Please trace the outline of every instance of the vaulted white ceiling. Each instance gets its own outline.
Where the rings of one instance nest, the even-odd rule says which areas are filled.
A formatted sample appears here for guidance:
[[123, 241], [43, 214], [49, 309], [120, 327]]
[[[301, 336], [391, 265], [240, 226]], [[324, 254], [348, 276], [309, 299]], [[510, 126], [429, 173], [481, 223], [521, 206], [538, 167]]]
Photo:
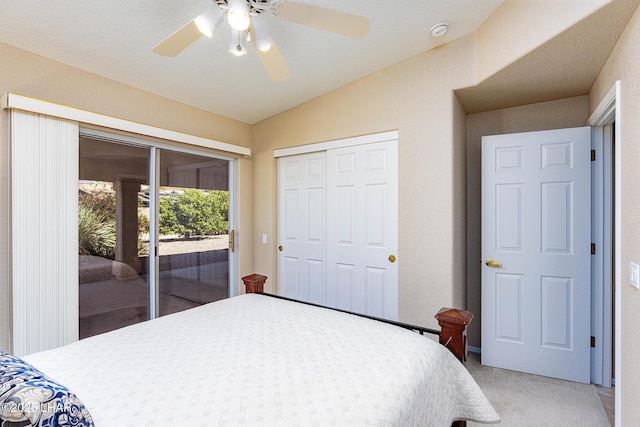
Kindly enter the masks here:
[[[229, 31], [224, 25], [211, 39], [202, 37], [176, 57], [161, 57], [150, 50], [167, 36], [201, 13], [211, 4], [211, 0], [54, 0], [0, 0], [0, 41], [75, 67], [193, 106], [247, 123], [257, 122], [439, 45], [472, 33], [504, 0], [294, 0], [300, 3], [307, 3], [370, 17], [371, 32], [362, 40], [355, 40], [282, 20], [272, 15], [265, 16], [274, 40], [291, 70], [292, 76], [286, 81], [272, 82], [251, 46], [247, 55], [238, 58], [228, 53]], [[441, 21], [449, 21], [449, 33], [439, 38], [430, 37], [430, 27]]]

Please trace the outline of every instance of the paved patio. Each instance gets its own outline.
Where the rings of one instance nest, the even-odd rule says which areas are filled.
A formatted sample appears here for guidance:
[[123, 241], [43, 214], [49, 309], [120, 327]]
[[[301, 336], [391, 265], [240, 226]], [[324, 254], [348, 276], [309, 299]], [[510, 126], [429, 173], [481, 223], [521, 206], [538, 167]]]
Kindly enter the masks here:
[[[143, 273], [133, 280], [119, 281], [111, 273], [112, 260], [92, 256], [80, 256], [80, 263], [80, 339], [143, 321], [148, 319], [149, 292], [148, 275]], [[181, 267], [170, 269], [171, 261], [165, 262], [165, 269], [160, 272], [160, 296], [159, 303], [161, 315], [169, 314], [228, 297], [228, 264], [226, 254], [213, 254], [201, 253], [193, 258], [199, 262], [205, 259], [213, 261], [196, 265], [188, 265], [183, 256], [175, 263]]]

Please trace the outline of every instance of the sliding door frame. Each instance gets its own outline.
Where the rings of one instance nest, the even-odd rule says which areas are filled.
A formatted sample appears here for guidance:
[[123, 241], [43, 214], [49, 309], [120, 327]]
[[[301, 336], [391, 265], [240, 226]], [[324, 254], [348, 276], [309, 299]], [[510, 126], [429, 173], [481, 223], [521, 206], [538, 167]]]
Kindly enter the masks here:
[[[149, 247], [149, 313], [150, 319], [160, 317], [159, 304], [159, 204], [159, 179], [161, 150], [172, 151], [229, 161], [229, 233], [236, 229], [236, 164], [237, 158], [209, 152], [205, 150], [183, 146], [149, 138], [145, 139], [130, 135], [108, 131], [80, 125], [79, 136], [103, 141], [130, 145], [149, 149], [149, 186], [151, 190], [149, 196], [149, 207], [152, 214], [149, 233], [150, 238]], [[236, 252], [229, 247], [228, 269], [229, 273], [228, 284], [228, 292], [229, 298], [236, 295], [237, 261]]]
[[159, 252], [158, 248], [159, 240], [159, 191], [160, 153], [157, 147], [151, 146], [149, 156], [149, 211], [151, 217], [149, 223], [149, 285], [149, 316], [151, 319], [160, 317], [159, 266]]
[[229, 292], [229, 297], [233, 297], [238, 294], [237, 283], [238, 283], [237, 260], [236, 251], [237, 239], [235, 236], [237, 227], [237, 190], [238, 190], [236, 177], [237, 169], [237, 159], [230, 159], [228, 164], [229, 168], [228, 175], [228, 190], [229, 194], [228, 207], [229, 237], [230, 237], [228, 254], [229, 258], [229, 278], [228, 276], [229, 284], [228, 290]]
[[[13, 93], [8, 92], [0, 94], [0, 108], [9, 111], [21, 111], [43, 115], [72, 122], [76, 129], [74, 141], [66, 144], [67, 149], [79, 150], [78, 129], [94, 134], [101, 132], [108, 134], [116, 140], [139, 140], [145, 146], [154, 145], [158, 148], [177, 149], [184, 152], [194, 152], [199, 155], [205, 153], [221, 159], [229, 160], [230, 170], [230, 187], [237, 191], [236, 178], [237, 159], [252, 156], [250, 148], [131, 121]], [[50, 349], [78, 339], [78, 312], [77, 308], [69, 307], [63, 320], [59, 314], [55, 320], [64, 322], [59, 328], [64, 332], [71, 329], [73, 335], [55, 343], [45, 337], [24, 336], [19, 339], [29, 339], [33, 345], [28, 349], [23, 349], [17, 353], [25, 353]], [[77, 293], [78, 279], [77, 254], [74, 269], [65, 269], [69, 277], [48, 277], [55, 286], [73, 282]], [[230, 296], [237, 294], [237, 252], [231, 252], [229, 260]], [[9, 350], [15, 353], [16, 346], [16, 336], [25, 333], [15, 330], [16, 319], [10, 320]], [[233, 199], [234, 206], [230, 206], [230, 229], [236, 230], [236, 210], [237, 194]], [[72, 229], [63, 240], [68, 244], [77, 245], [77, 223], [74, 232]], [[11, 295], [16, 285], [14, 265], [9, 265], [11, 272], [9, 294]], [[17, 235], [10, 230], [8, 235], [11, 240], [9, 258], [13, 257], [13, 243]], [[26, 307], [16, 307], [16, 303], [13, 299], [7, 306], [12, 313]], [[59, 137], [52, 140], [50, 146], [60, 143], [64, 140]], [[10, 222], [16, 214], [11, 208], [9, 214]], [[50, 156], [50, 161], [45, 162], [49, 167], [56, 158]], [[9, 134], [10, 147], [15, 143], [14, 138]], [[13, 129], [13, 120], [9, 118], [9, 129]], [[71, 156], [74, 162], [77, 168], [77, 157]], [[77, 184], [79, 174], [75, 172], [75, 180]], [[10, 194], [9, 199], [13, 206], [13, 198]], [[78, 215], [68, 215], [64, 217], [71, 218]], [[32, 312], [38, 308], [28, 307]], [[50, 238], [52, 234], [46, 234], [45, 238]], [[37, 270], [42, 263], [36, 263]], [[39, 137], [35, 137], [36, 142], [40, 141]], [[12, 159], [10, 169], [14, 167]]]

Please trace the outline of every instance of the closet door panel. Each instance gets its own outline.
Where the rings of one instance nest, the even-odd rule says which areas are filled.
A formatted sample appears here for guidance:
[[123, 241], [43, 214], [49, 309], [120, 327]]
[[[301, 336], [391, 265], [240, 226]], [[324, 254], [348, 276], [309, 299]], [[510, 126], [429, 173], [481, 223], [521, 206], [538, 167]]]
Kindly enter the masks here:
[[327, 265], [328, 277], [343, 278], [342, 270], [349, 266], [351, 280], [338, 280], [334, 283], [336, 299], [333, 305], [339, 308], [384, 318], [397, 319], [398, 292], [397, 231], [397, 141], [387, 141], [327, 150]]
[[365, 314], [397, 320], [398, 308], [397, 168], [397, 140], [392, 140], [330, 149], [326, 151], [278, 158], [278, 293], [284, 296]]
[[295, 156], [278, 158], [278, 294], [289, 297], [320, 304], [326, 304], [326, 153], [321, 152]]

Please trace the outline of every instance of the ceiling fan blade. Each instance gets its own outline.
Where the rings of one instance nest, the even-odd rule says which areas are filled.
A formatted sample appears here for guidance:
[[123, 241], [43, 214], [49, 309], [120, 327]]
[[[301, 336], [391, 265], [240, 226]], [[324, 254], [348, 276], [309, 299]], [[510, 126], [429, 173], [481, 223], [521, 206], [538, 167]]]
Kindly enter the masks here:
[[266, 52], [256, 49], [259, 57], [268, 74], [272, 81], [282, 81], [288, 79], [291, 75], [289, 68], [276, 45], [272, 44], [271, 48]]
[[356, 39], [362, 39], [368, 34], [370, 26], [370, 22], [368, 17], [362, 16], [340, 11], [329, 9], [308, 4], [298, 3], [291, 1], [286, 1], [278, 6], [278, 15], [285, 20], [308, 26], [322, 30], [342, 35]]
[[174, 57], [202, 36], [202, 34], [195, 23], [194, 19], [176, 31], [153, 48], [152, 51], [162, 56], [167, 56]]

